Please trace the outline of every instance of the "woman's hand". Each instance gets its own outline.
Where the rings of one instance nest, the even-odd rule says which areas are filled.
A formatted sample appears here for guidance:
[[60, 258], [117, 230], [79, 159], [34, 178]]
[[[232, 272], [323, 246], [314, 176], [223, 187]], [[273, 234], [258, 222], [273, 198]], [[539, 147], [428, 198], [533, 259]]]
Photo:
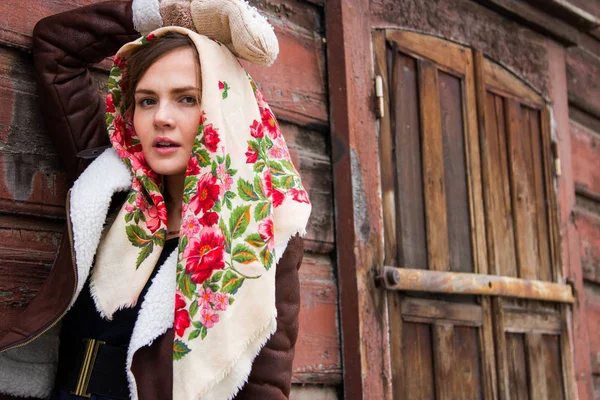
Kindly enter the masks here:
[[134, 23], [137, 29], [144, 34], [163, 26], [178, 26], [190, 29], [224, 44], [234, 54], [238, 57], [256, 64], [268, 66], [272, 64], [277, 57], [279, 50], [278, 42], [272, 26], [255, 8], [250, 6], [244, 0], [133, 0]]

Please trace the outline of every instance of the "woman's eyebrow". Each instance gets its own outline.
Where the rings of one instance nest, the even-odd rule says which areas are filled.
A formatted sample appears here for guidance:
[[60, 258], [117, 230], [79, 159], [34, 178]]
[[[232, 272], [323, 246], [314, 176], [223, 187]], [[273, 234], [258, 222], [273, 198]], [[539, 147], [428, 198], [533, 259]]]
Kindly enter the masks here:
[[[174, 88], [170, 90], [170, 92], [176, 94], [184, 92], [194, 91], [198, 91], [200, 90], [198, 87], [194, 86], [183, 86], [185, 87]], [[152, 90], [148, 89], [142, 89], [137, 89], [134, 94], [155, 94], [157, 93]]]

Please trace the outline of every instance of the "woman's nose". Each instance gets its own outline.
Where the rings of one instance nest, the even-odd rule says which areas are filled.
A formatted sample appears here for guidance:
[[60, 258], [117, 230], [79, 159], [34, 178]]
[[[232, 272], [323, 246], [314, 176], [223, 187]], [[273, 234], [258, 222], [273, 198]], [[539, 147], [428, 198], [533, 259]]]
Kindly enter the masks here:
[[170, 108], [169, 103], [163, 103], [158, 106], [154, 115], [154, 123], [155, 127], [159, 128], [163, 128], [172, 127], [174, 124], [173, 112]]

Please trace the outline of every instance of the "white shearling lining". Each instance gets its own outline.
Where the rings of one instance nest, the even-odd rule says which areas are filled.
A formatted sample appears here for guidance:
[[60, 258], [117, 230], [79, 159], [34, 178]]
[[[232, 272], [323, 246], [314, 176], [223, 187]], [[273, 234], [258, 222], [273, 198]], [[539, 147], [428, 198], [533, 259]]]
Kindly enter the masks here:
[[81, 175], [76, 181], [70, 192], [70, 215], [72, 227], [73, 243], [78, 275], [76, 294], [69, 307], [72, 306], [82, 289], [88, 277], [101, 237], [112, 197], [115, 192], [129, 190], [132, 180], [132, 174], [113, 148], [109, 148], [102, 153]]

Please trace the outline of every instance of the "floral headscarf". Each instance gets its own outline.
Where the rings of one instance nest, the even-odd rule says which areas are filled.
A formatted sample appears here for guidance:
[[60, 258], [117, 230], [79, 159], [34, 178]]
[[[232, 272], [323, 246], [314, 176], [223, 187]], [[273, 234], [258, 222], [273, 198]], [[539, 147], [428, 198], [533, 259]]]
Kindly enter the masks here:
[[[99, 310], [108, 318], [118, 309], [135, 303], [156, 264], [166, 238], [167, 214], [159, 176], [146, 163], [129, 114], [125, 112], [122, 94], [128, 54], [133, 49], [172, 31], [188, 35], [197, 48], [202, 74], [202, 115], [185, 179], [177, 263], [174, 323], [174, 391], [182, 398], [197, 398], [227, 376], [240, 356], [257, 341], [259, 348], [276, 328], [274, 294], [275, 267], [291, 236], [297, 233], [304, 235], [311, 208], [309, 198], [291, 161], [287, 146], [274, 116], [254, 82], [226, 47], [215, 41], [183, 28], [167, 26], [123, 47], [115, 59], [109, 80], [106, 120], [112, 145], [133, 173], [132, 186], [125, 203], [99, 248], [91, 282], [92, 294]], [[221, 356], [208, 360], [203, 359], [203, 346], [222, 346]]]

